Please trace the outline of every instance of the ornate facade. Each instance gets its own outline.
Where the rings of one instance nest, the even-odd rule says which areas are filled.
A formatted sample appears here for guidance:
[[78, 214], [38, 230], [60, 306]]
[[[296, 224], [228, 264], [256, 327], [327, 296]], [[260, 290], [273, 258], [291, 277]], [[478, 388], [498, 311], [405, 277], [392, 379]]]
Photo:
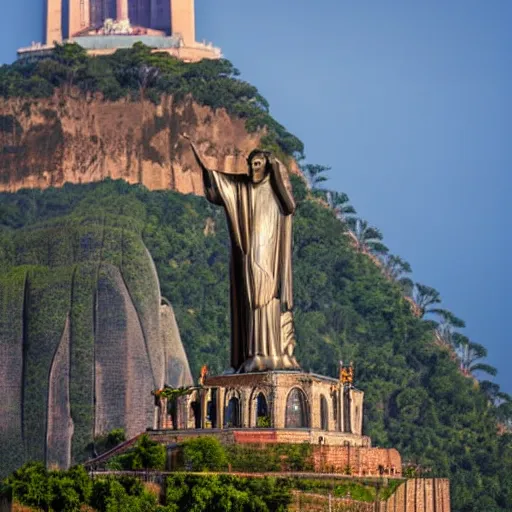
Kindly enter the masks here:
[[243, 433], [237, 432], [234, 437], [246, 442], [285, 442], [300, 443], [305, 441], [317, 444], [361, 446], [370, 447], [370, 438], [362, 435], [364, 393], [335, 379], [309, 373], [276, 371], [204, 377], [203, 384], [190, 390], [188, 394], [179, 397], [172, 406], [165, 401], [161, 403], [160, 411], [155, 422], [155, 430], [174, 429], [181, 432], [195, 430], [207, 431], [250, 430]]
[[121, 48], [128, 48], [140, 41], [158, 51], [164, 51], [182, 60], [192, 62], [204, 59], [218, 59], [222, 57], [220, 49], [210, 44], [196, 42], [194, 0], [46, 0], [45, 25], [45, 43], [33, 43], [31, 47], [18, 49], [19, 59], [36, 59], [45, 57], [51, 52], [55, 43], [75, 42], [81, 45], [92, 55], [110, 54]]

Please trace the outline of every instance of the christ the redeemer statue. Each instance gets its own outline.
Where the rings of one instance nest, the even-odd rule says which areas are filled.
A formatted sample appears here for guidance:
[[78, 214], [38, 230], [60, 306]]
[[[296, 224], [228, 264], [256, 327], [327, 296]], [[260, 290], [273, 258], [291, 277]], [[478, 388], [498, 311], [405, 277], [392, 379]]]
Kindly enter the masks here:
[[300, 369], [294, 356], [295, 340], [292, 310], [293, 306], [292, 286], [292, 216], [295, 210], [295, 203], [291, 192], [286, 185], [289, 181], [285, 167], [267, 151], [255, 150], [248, 156], [248, 175], [236, 175], [208, 169], [204, 164], [195, 146], [191, 143], [195, 157], [202, 170], [206, 198], [212, 203], [224, 207], [228, 221], [231, 240], [230, 282], [231, 296], [231, 365], [236, 372], [244, 373], [256, 371]]

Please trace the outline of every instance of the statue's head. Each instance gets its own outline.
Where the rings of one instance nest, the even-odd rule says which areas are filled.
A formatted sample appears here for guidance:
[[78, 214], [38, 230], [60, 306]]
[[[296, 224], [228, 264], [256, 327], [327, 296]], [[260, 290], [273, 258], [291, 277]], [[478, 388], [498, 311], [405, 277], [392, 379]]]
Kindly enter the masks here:
[[269, 171], [271, 166], [271, 152], [265, 151], [258, 149], [254, 149], [249, 155], [247, 160], [249, 167], [249, 175], [251, 179], [254, 183], [260, 183], [265, 177]]

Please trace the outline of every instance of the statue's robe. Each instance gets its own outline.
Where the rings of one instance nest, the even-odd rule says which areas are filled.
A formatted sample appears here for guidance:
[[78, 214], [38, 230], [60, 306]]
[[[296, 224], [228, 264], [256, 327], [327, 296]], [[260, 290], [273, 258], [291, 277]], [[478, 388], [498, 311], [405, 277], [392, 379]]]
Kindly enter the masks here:
[[293, 354], [295, 343], [291, 310], [293, 306], [292, 289], [292, 215], [295, 209], [293, 197], [286, 185], [286, 169], [275, 159], [272, 171], [257, 185], [248, 176], [230, 175], [215, 171], [205, 170], [204, 176], [206, 197], [211, 202], [224, 207], [227, 215], [231, 237], [231, 311], [232, 337], [231, 364], [234, 369], [242, 372], [299, 368]]

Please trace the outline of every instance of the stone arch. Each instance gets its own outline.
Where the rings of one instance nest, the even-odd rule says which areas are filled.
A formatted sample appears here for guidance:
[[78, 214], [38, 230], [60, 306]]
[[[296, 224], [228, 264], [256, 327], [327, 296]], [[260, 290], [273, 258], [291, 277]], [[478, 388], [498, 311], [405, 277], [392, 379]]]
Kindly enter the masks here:
[[233, 389], [227, 390], [225, 396], [224, 411], [224, 427], [229, 428], [238, 428], [242, 426], [242, 402], [240, 394], [237, 390]]
[[306, 393], [300, 387], [293, 387], [288, 394], [286, 402], [285, 417], [285, 428], [310, 428], [310, 422], [309, 407]]
[[326, 431], [329, 430], [329, 423], [328, 404], [326, 399], [324, 395], [322, 393], [320, 396], [320, 415], [321, 429]]
[[216, 388], [210, 388], [207, 393], [206, 396], [205, 424], [205, 427], [216, 428], [217, 424], [217, 397], [218, 393]]
[[250, 426], [262, 428], [267, 428], [271, 427], [271, 409], [266, 390], [259, 388], [254, 388], [251, 394], [250, 407]]

